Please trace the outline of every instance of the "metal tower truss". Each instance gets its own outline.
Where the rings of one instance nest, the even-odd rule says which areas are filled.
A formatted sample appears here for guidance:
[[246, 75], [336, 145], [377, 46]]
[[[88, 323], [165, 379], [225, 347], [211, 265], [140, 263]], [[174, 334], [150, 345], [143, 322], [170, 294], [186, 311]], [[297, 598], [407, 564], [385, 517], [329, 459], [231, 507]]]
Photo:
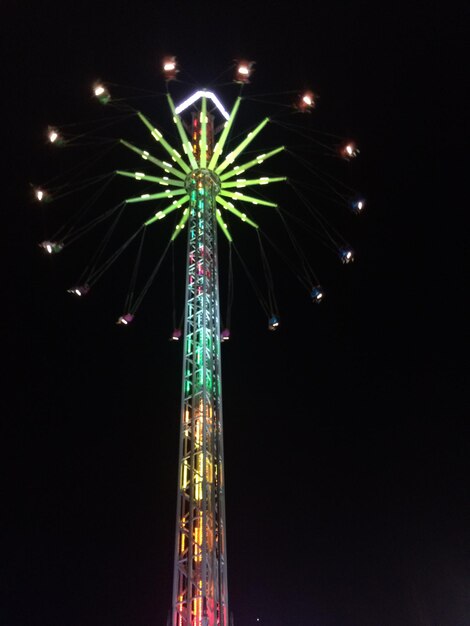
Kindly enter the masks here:
[[[217, 240], [217, 223], [230, 243], [233, 239], [221, 214], [228, 211], [257, 230], [258, 225], [234, 205], [239, 202], [276, 207], [274, 203], [240, 193], [238, 188], [284, 181], [286, 177], [234, 178], [284, 149], [278, 148], [239, 165], [234, 163], [270, 120], [265, 119], [230, 152], [224, 156], [224, 148], [241, 102], [237, 99], [230, 114], [225, 111], [217, 97], [209, 91], [198, 91], [176, 108], [169, 93], [168, 100], [184, 154], [173, 148], [145, 116], [138, 112], [139, 119], [148, 127], [153, 138], [168, 154], [172, 163], [158, 159], [147, 152], [121, 139], [123, 145], [163, 171], [163, 175], [159, 177], [140, 172], [117, 171], [117, 174], [162, 185], [165, 190], [126, 199], [127, 204], [166, 199], [172, 201], [144, 223], [146, 227], [178, 209], [183, 213], [173, 234], [172, 240], [187, 226], [188, 234], [185, 308], [182, 403], [180, 431], [178, 485], [173, 592], [173, 626], [228, 626], [228, 602], [225, 522], [223, 437], [222, 418], [220, 329]], [[225, 120], [220, 137], [214, 146], [214, 115], [218, 111]], [[193, 110], [189, 136], [179, 114], [191, 106]], [[215, 108], [208, 112], [208, 102]]]
[[180, 442], [174, 592], [175, 626], [214, 626], [227, 624], [227, 584], [223, 461], [219, 307], [215, 197], [219, 189], [216, 178], [209, 170], [197, 169], [189, 176], [187, 183], [190, 200], [188, 228], [188, 243], [183, 372], [182, 411]]

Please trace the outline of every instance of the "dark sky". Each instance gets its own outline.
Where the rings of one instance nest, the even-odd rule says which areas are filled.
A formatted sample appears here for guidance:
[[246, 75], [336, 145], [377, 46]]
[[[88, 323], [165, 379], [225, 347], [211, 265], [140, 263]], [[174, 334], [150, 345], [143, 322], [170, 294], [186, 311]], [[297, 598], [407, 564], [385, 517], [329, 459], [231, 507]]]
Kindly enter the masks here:
[[[94, 117], [88, 89], [95, 78], [163, 93], [157, 64], [164, 53], [176, 54], [182, 66], [181, 78], [205, 86], [240, 56], [258, 62], [249, 94], [312, 87], [321, 95], [314, 122], [321, 130], [356, 138], [361, 147], [360, 159], [342, 170], [348, 181], [364, 191], [369, 211], [358, 219], [338, 210], [331, 219], [357, 251], [357, 263], [347, 268], [321, 250], [316, 267], [328, 296], [317, 308], [280, 261], [273, 261], [282, 326], [278, 333], [269, 333], [261, 310], [240, 267], [236, 267], [231, 342], [223, 347], [229, 587], [230, 606], [237, 626], [469, 626], [470, 620], [469, 510], [468, 506], [469, 434], [464, 389], [467, 373], [463, 211], [467, 202], [447, 176], [450, 171], [458, 178], [460, 167], [451, 165], [461, 144], [464, 12], [436, 2], [386, 3], [322, 3], [86, 3], [5, 3], [2, 8], [4, 173], [7, 255], [4, 265], [4, 449], [0, 626], [159, 626], [166, 623], [171, 594], [182, 346], [170, 344], [172, 301], [168, 272], [153, 285], [132, 328], [116, 328], [129, 276], [125, 262], [80, 303], [65, 293], [87, 261], [88, 245], [79, 243], [52, 260], [41, 255], [37, 245], [69, 209], [68, 200], [39, 209], [29, 199], [29, 184], [49, 178], [64, 165], [43, 143], [44, 128]], [[156, 123], [169, 121], [165, 102], [158, 98], [138, 103]], [[270, 112], [247, 100], [240, 118], [248, 127]], [[252, 233], [234, 226], [238, 247], [254, 260]], [[219, 91], [228, 105], [236, 93], [227, 85]], [[268, 146], [283, 142], [271, 127]], [[136, 163], [121, 151], [122, 168]], [[155, 251], [165, 241], [154, 231]], [[322, 159], [325, 171], [338, 164]], [[269, 170], [281, 172], [282, 159]], [[292, 197], [291, 213], [299, 210]]]

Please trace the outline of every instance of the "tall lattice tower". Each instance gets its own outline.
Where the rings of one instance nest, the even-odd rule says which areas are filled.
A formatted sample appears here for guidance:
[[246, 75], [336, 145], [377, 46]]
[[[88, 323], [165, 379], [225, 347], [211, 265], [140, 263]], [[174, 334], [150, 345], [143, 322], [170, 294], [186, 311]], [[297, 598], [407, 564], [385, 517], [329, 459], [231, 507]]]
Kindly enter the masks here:
[[[200, 90], [176, 109], [169, 95], [169, 101], [187, 159], [191, 165], [184, 182], [189, 201], [179, 225], [179, 231], [187, 222], [188, 232], [184, 337], [182, 408], [180, 428], [177, 516], [173, 592], [173, 626], [228, 626], [228, 603], [224, 491], [224, 468], [220, 355], [221, 333], [219, 307], [217, 222], [230, 243], [231, 237], [218, 205], [236, 215], [254, 227], [258, 227], [227, 198], [275, 206], [276, 204], [228, 190], [248, 185], [265, 184], [286, 178], [232, 179], [239, 173], [262, 162], [283, 148], [277, 149], [222, 174], [267, 123], [267, 118], [218, 164], [240, 102], [238, 97], [230, 115], [226, 113], [216, 96], [210, 92]], [[190, 105], [198, 107], [191, 120], [191, 141], [187, 136], [179, 114]], [[214, 113], [226, 117], [219, 141], [214, 147], [214, 115], [208, 109], [208, 101], [213, 105]]]
[[227, 625], [227, 590], [221, 388], [220, 347], [220, 328], [216, 220], [216, 197], [220, 189], [219, 178], [206, 166], [213, 150], [213, 116], [206, 113], [206, 98], [202, 97], [202, 111], [192, 115], [192, 152], [196, 165], [184, 181], [189, 197], [183, 369], [182, 412], [180, 431], [178, 488], [173, 597], [174, 626]]
[[[218, 164], [240, 104], [238, 97], [229, 116], [214, 93], [199, 90], [176, 108], [169, 93], [168, 100], [181, 141], [185, 157], [165, 146], [184, 172], [184, 199], [173, 203], [180, 206], [187, 204], [174, 236], [187, 224], [188, 235], [186, 276], [182, 402], [180, 429], [178, 487], [173, 589], [173, 626], [228, 626], [228, 604], [224, 486], [224, 469], [220, 350], [221, 340], [219, 300], [217, 237], [217, 222], [228, 240], [232, 239], [217, 204], [257, 228], [255, 224], [228, 199], [233, 199], [276, 206], [271, 203], [230, 191], [230, 187], [239, 187], [254, 184], [265, 184], [283, 179], [228, 180], [240, 173], [264, 161], [271, 153], [229, 170], [222, 175], [267, 123], [267, 118]], [[189, 105], [196, 109], [191, 118], [191, 139], [189, 139], [180, 115]], [[214, 113], [226, 119], [219, 140], [215, 146]], [[151, 128], [152, 134], [157, 141], [162, 141], [161, 133]], [[162, 212], [150, 221], [163, 217]], [[215, 113], [208, 110], [208, 102]]]

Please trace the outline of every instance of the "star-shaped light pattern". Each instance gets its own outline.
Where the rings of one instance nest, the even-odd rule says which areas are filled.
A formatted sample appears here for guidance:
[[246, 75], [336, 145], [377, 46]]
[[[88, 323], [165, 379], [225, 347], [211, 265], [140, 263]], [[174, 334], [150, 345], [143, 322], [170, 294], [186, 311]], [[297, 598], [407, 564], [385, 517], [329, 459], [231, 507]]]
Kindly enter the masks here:
[[[154, 139], [168, 155], [170, 161], [162, 160], [124, 140], [121, 143], [161, 170], [161, 177], [139, 171], [116, 171], [118, 175], [132, 178], [136, 180], [155, 183], [166, 189], [153, 193], [146, 193], [124, 200], [127, 204], [171, 199], [170, 203], [157, 211], [152, 217], [145, 222], [145, 226], [161, 220], [174, 211], [180, 210], [181, 217], [172, 235], [173, 241], [184, 227], [189, 217], [189, 182], [193, 173], [201, 170], [211, 172], [217, 182], [218, 192], [216, 199], [221, 208], [217, 208], [216, 219], [222, 231], [229, 241], [233, 240], [222, 213], [226, 211], [258, 230], [258, 224], [249, 218], [242, 209], [244, 204], [262, 205], [276, 208], [277, 204], [260, 198], [242, 193], [239, 188], [262, 186], [276, 182], [285, 181], [287, 177], [277, 177], [241, 178], [242, 174], [282, 151], [284, 146], [279, 147], [241, 164], [235, 163], [269, 121], [268, 116], [253, 130], [230, 152], [223, 157], [223, 151], [240, 105], [241, 97], [237, 98], [230, 114], [226, 112], [216, 95], [211, 92], [200, 90], [176, 107], [169, 92], [167, 98], [182, 145], [182, 153], [171, 146], [160, 131], [139, 111], [138, 116], [148, 129]], [[201, 100], [200, 123], [201, 128], [198, 155], [196, 155], [179, 114], [200, 99]], [[226, 121], [219, 139], [215, 146], [212, 154], [208, 156], [207, 117], [207, 109], [208, 99], [212, 102]]]

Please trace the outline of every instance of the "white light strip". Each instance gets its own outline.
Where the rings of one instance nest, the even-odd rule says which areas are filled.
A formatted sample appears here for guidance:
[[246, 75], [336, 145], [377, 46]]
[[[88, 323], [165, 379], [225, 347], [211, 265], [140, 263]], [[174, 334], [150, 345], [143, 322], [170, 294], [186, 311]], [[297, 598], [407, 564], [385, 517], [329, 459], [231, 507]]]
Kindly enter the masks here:
[[198, 90], [187, 99], [175, 108], [175, 113], [178, 114], [185, 110], [192, 104], [202, 97], [205, 97], [210, 99], [225, 119], [228, 120], [229, 118], [229, 114], [224, 108], [220, 101], [214, 93], [207, 91], [202, 90]]

